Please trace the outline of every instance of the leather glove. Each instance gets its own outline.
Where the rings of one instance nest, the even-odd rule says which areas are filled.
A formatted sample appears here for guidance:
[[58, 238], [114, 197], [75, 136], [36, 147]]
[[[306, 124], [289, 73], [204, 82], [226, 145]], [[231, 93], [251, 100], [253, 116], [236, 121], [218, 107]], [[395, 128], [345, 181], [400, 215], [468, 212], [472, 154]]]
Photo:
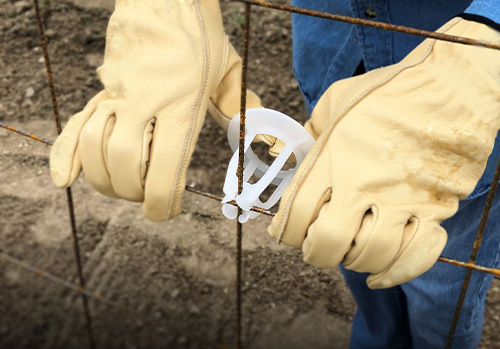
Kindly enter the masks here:
[[[108, 25], [104, 63], [97, 71], [105, 89], [91, 100], [81, 112], [72, 117], [52, 148], [50, 165], [53, 181], [59, 187], [67, 187], [75, 181], [82, 167], [87, 179], [95, 189], [105, 195], [135, 201], [143, 201], [143, 212], [148, 219], [156, 221], [168, 219], [180, 213], [187, 168], [208, 108], [212, 117], [223, 127], [227, 127], [231, 117], [240, 111], [241, 60], [225, 35], [218, 0], [117, 0], [115, 10]], [[247, 97], [247, 108], [261, 107], [259, 98], [249, 90]]]
[[[406, 282], [428, 270], [437, 260], [447, 241], [447, 235], [440, 222], [456, 213], [459, 201], [471, 193], [484, 170], [500, 125], [500, 51], [427, 39], [399, 63], [335, 83], [321, 97], [306, 128], [318, 139], [283, 195], [279, 211], [268, 229], [269, 233], [289, 245], [302, 248], [305, 262], [324, 268], [334, 268], [341, 261], [347, 269], [371, 273], [366, 282], [370, 288], [383, 288]], [[482, 24], [455, 18], [439, 30], [449, 34], [500, 43], [500, 33]]]

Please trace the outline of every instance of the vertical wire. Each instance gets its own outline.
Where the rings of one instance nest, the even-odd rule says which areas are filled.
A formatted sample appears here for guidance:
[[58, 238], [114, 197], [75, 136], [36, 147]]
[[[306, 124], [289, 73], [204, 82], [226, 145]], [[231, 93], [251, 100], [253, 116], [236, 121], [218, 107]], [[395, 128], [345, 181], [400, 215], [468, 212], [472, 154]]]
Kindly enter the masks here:
[[[241, 90], [240, 113], [239, 153], [237, 173], [238, 181], [238, 195], [240, 195], [243, 189], [243, 175], [244, 163], [245, 141], [246, 100], [246, 92], [247, 94], [246, 84], [248, 57], [249, 35], [251, 4], [245, 4], [245, 18], [243, 44], [242, 55], [242, 69]], [[236, 230], [237, 234], [236, 241], [236, 301], [237, 305], [236, 314], [236, 344], [237, 348], [242, 348], [242, 234], [242, 225], [238, 220], [243, 210], [238, 206], [238, 216]]]
[[[498, 182], [500, 181], [500, 158], [499, 158], [488, 195], [485, 204], [475, 241], [470, 256], [469, 263], [475, 264], [476, 258], [483, 239], [484, 232], [498, 186]], [[448, 336], [446, 346], [447, 349], [451, 348], [454, 336], [461, 312], [472, 274], [472, 269], [467, 269], [457, 304]]]
[[[45, 36], [38, 0], [34, 0], [35, 7], [43, 52], [48, 82], [50, 91], [56, 126], [58, 134], [61, 134], [62, 128], [59, 114], [59, 110], [55, 90], [55, 85], [53, 79], [49, 56], [46, 37]], [[67, 203], [73, 241], [73, 247], [76, 263], [77, 274], [79, 279], [80, 286], [85, 288], [85, 281], [83, 275], [83, 271], [81, 259], [79, 243], [77, 233], [74, 205], [71, 188], [66, 188]], [[88, 340], [90, 349], [95, 348], [94, 338], [92, 328], [92, 322], [90, 314], [86, 295], [81, 294], [81, 298]]]

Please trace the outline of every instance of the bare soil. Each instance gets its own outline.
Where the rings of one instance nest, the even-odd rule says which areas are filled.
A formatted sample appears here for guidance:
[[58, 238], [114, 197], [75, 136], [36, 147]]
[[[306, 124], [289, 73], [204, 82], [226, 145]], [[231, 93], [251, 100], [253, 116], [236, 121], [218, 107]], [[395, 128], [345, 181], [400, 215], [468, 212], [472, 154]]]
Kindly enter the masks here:
[[[183, 213], [167, 223], [151, 223], [143, 218], [138, 204], [110, 199], [98, 194], [80, 177], [73, 187], [77, 224], [87, 288], [155, 319], [155, 325], [93, 300], [89, 302], [98, 348], [198, 348], [211, 346], [197, 336], [233, 346], [235, 313], [235, 222], [224, 219], [217, 202], [186, 192]], [[243, 287], [244, 341], [249, 348], [347, 348], [355, 304], [338, 271], [317, 269], [304, 264], [299, 251], [276, 245], [266, 234], [269, 217], [260, 217], [244, 226], [244, 283]], [[65, 193], [52, 185], [48, 167], [49, 147], [1, 129], [0, 134], [0, 250], [67, 280], [77, 282]], [[73, 292], [5, 262], [0, 262], [0, 348], [88, 348], [79, 296]], [[0, 51], [0, 120], [54, 140], [56, 133], [33, 5], [31, 1], [0, 0], [0, 30], [3, 36]], [[105, 29], [110, 13], [102, 8], [83, 9], [72, 4], [71, 0], [41, 0], [42, 14], [48, 40], [61, 116], [64, 122], [102, 88], [95, 71], [103, 59]], [[306, 117], [301, 96], [291, 70], [291, 16], [286, 13], [257, 8], [253, 12], [249, 75], [249, 84], [262, 98], [265, 105], [282, 111], [302, 122]], [[224, 133], [207, 117], [188, 175], [188, 184], [216, 193], [221, 193], [225, 172], [231, 153]], [[496, 279], [489, 293], [482, 348], [498, 348], [499, 331], [500, 285]], [[226, 29], [237, 49], [241, 49], [243, 5], [222, 0]]]

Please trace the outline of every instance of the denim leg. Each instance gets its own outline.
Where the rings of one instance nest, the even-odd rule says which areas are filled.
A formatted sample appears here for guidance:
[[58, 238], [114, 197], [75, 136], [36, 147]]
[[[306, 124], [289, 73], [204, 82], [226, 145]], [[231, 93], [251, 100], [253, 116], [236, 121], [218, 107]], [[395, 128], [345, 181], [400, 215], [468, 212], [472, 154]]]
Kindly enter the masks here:
[[[415, 348], [444, 348], [466, 271], [462, 268], [438, 262], [425, 274], [407, 283], [402, 285], [407, 301], [409, 319], [413, 342]], [[481, 337], [483, 324], [486, 292], [493, 278], [490, 274], [474, 271], [472, 275], [453, 341], [453, 348], [477, 348]], [[448, 242], [443, 252], [444, 256], [463, 261], [468, 261], [478, 228], [487, 195], [486, 193], [474, 198], [461, 201], [457, 214], [442, 223], [448, 234]], [[489, 267], [499, 267], [500, 231], [500, 195], [496, 195], [476, 263]]]
[[354, 319], [352, 326], [350, 348], [360, 348], [401, 349], [410, 347], [411, 339], [409, 327], [405, 296], [400, 286], [398, 286], [386, 289], [374, 290], [369, 289], [366, 284], [367, 273], [359, 273], [347, 270], [340, 264], [340, 269], [354, 297], [358, 307]]
[[[465, 273], [464, 268], [438, 262], [428, 272], [417, 278], [400, 286], [381, 290], [370, 290], [365, 283], [368, 274], [357, 273], [340, 268], [353, 295], [358, 307], [353, 323], [350, 348], [444, 348]], [[448, 242], [442, 255], [463, 261], [468, 261], [480, 220], [487, 194], [483, 193], [477, 197], [461, 201], [458, 212], [451, 218], [441, 223], [448, 233]], [[479, 272], [473, 272], [467, 295], [453, 342], [453, 348], [477, 348], [482, 332], [486, 292], [492, 280], [492, 275]], [[500, 192], [495, 198], [476, 263], [490, 267], [499, 267], [500, 233]]]

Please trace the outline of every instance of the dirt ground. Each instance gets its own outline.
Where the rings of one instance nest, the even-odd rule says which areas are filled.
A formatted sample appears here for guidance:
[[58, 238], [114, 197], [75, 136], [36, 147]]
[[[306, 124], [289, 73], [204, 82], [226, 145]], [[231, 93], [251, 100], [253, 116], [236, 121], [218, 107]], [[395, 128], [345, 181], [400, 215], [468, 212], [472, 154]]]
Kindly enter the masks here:
[[[98, 348], [197, 348], [210, 346], [192, 335], [232, 345], [234, 336], [235, 300], [234, 289], [235, 277], [234, 222], [226, 220], [220, 213], [220, 203], [186, 192], [183, 213], [168, 223], [150, 223], [143, 218], [138, 204], [109, 199], [97, 193], [80, 177], [73, 187], [78, 231], [81, 243], [84, 272], [88, 288], [166, 324], [166, 328], [149, 323], [92, 300], [90, 306]], [[300, 251], [276, 245], [264, 232], [270, 218], [260, 217], [244, 226], [244, 342], [248, 348], [347, 348], [355, 305], [338, 271], [317, 269], [303, 264]], [[67, 280], [77, 283], [65, 194], [51, 184], [48, 167], [49, 147], [0, 129], [0, 250]], [[79, 295], [5, 262], [0, 262], [0, 348], [87, 348]], [[3, 39], [0, 48], [0, 120], [54, 140], [56, 133], [32, 1], [0, 0], [0, 29]], [[110, 13], [103, 8], [81, 9], [69, 1], [41, 0], [42, 12], [48, 39], [60, 112], [64, 122], [102, 88], [94, 70], [102, 63], [106, 23]], [[257, 8], [253, 12], [249, 75], [249, 86], [262, 96], [264, 105], [281, 110], [302, 122], [306, 116], [292, 70], [290, 14]], [[226, 169], [231, 153], [224, 133], [207, 117], [188, 175], [188, 184], [220, 194]], [[496, 279], [489, 293], [482, 348], [499, 348], [500, 283]], [[226, 29], [237, 49], [242, 45], [243, 5], [222, 0]], [[183, 334], [169, 328], [169, 324], [184, 329]]]

